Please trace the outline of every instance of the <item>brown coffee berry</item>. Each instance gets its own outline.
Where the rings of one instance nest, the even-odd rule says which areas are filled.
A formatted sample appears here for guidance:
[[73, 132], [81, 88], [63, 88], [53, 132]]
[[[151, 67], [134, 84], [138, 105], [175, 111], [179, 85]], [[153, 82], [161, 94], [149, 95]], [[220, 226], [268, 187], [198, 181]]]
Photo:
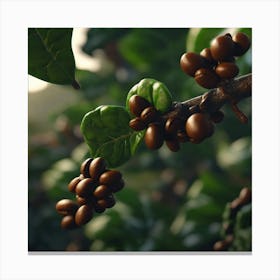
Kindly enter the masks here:
[[77, 224], [75, 222], [75, 217], [72, 215], [67, 215], [63, 217], [61, 221], [61, 227], [64, 229], [72, 229], [77, 228]]
[[149, 149], [153, 150], [158, 149], [163, 145], [164, 139], [164, 133], [162, 128], [160, 124], [156, 123], [151, 123], [153, 124], [150, 124], [146, 131], [144, 139], [146, 145]]
[[91, 178], [97, 181], [102, 173], [105, 171], [106, 167], [106, 163], [104, 159], [100, 157], [96, 157], [98, 158], [93, 159], [90, 164], [89, 167], [89, 173]]
[[122, 178], [119, 182], [115, 182], [115, 183], [109, 186], [110, 190], [114, 193], [120, 191], [122, 188], [123, 190], [123, 188], [125, 184], [123, 179]]
[[214, 126], [207, 115], [202, 113], [195, 113], [188, 118], [186, 122], [185, 129], [186, 127], [186, 132], [191, 141], [195, 143], [199, 143], [200, 142], [206, 138], [212, 135], [214, 131]]
[[88, 205], [83, 205], [81, 206], [80, 206], [75, 215], [75, 223], [79, 226], [80, 226], [85, 224], [91, 220], [93, 216], [93, 208]]
[[181, 68], [184, 72], [190, 76], [194, 76], [196, 71], [200, 68], [204, 67], [204, 61], [203, 57], [196, 53], [192, 52], [188, 52], [186, 53], [185, 53], [181, 56], [180, 63]]
[[90, 195], [97, 185], [97, 181], [91, 178], [86, 178], [84, 179], [78, 183], [75, 190], [77, 195], [82, 196], [80, 197], [85, 197], [89, 195]]
[[251, 43], [249, 37], [245, 34], [241, 32], [239, 32], [235, 34], [232, 39], [233, 39], [234, 45], [234, 55], [236, 56], [240, 56], [246, 53], [250, 47]]
[[133, 95], [129, 100], [129, 106], [130, 112], [134, 115], [139, 117], [143, 110], [148, 107], [151, 106], [150, 102], [149, 102], [144, 98], [138, 95]]
[[80, 173], [86, 178], [90, 177], [89, 170], [89, 166], [92, 160], [94, 159], [91, 158], [89, 158], [85, 160], [81, 165], [80, 169]]
[[219, 241], [218, 241], [214, 244], [213, 249], [216, 251], [226, 251], [228, 249], [229, 245], [227, 241], [223, 240]]
[[94, 190], [93, 194], [96, 199], [101, 199], [107, 196], [110, 192], [109, 188], [105, 185], [100, 185]]
[[179, 141], [175, 138], [176, 139], [169, 140], [165, 140], [165, 142], [170, 151], [175, 152], [176, 152], [180, 150], [180, 145]]
[[146, 128], [146, 124], [145, 123], [140, 117], [137, 117], [135, 118], [131, 120], [130, 119], [129, 125], [132, 129], [136, 131], [140, 131]]
[[105, 172], [100, 176], [99, 181], [100, 185], [106, 185], [108, 186], [113, 185], [117, 182], [118, 182], [122, 179], [122, 175], [119, 171], [115, 170], [109, 170]]
[[214, 60], [212, 56], [210, 48], [204, 48], [200, 53], [201, 56], [205, 58], [207, 63], [206, 63], [208, 67], [215, 66], [217, 63], [218, 62]]
[[77, 203], [69, 199], [62, 199], [56, 203], [56, 208], [57, 212], [63, 215], [66, 215], [73, 214], [77, 211], [78, 207]]
[[213, 59], [217, 61], [224, 61], [232, 57], [233, 55], [233, 51], [234, 45], [231, 36], [227, 35], [222, 35], [224, 36], [219, 36], [214, 39], [211, 43], [210, 49]]
[[180, 143], [184, 143], [188, 141], [189, 139], [185, 131], [178, 131], [176, 136], [178, 140]]
[[81, 180], [80, 177], [76, 177], [72, 179], [68, 185], [68, 190], [71, 192], [75, 193], [75, 189], [77, 185]]
[[217, 75], [213, 69], [201, 68], [195, 72], [195, 81], [201, 86], [208, 89], [215, 88], [218, 84], [220, 80], [219, 76]]
[[168, 118], [165, 124], [165, 131], [167, 134], [171, 134], [172, 135], [176, 134], [178, 130], [182, 129], [183, 125], [183, 121], [181, 119], [174, 117], [170, 117], [172, 118]]
[[216, 74], [222, 79], [229, 79], [233, 78], [238, 75], [239, 71], [239, 70], [238, 66], [234, 63], [230, 62], [223, 62], [219, 64], [218, 64], [216, 68], [215, 69]]
[[86, 204], [92, 207], [95, 201], [94, 197], [89, 195], [90, 196], [85, 197], [82, 197], [78, 195], [76, 195], [76, 200], [78, 204], [78, 205], [82, 206], [80, 205], [84, 205]]
[[140, 116], [141, 120], [146, 124], [148, 124], [157, 120], [159, 116], [159, 114], [157, 110], [156, 111], [155, 107], [151, 106], [146, 108], [142, 111], [142, 112]]

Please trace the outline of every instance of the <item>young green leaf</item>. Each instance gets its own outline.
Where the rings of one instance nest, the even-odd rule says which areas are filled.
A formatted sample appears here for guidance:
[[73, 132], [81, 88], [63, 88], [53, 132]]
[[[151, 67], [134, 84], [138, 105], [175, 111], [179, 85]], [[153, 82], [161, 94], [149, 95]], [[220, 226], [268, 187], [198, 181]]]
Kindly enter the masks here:
[[137, 84], [132, 87], [127, 96], [126, 103], [126, 107], [129, 112], [129, 101], [130, 97], [136, 94], [144, 98], [152, 104], [156, 109], [162, 113], [163, 113], [169, 110], [172, 104], [172, 97], [170, 92], [166, 86], [162, 83], [154, 79], [148, 78], [144, 78], [146, 79], [143, 79]]
[[102, 157], [106, 160], [108, 167], [116, 167], [126, 162], [134, 154], [144, 135], [144, 131], [136, 132], [129, 127], [130, 116], [123, 106], [114, 106], [116, 105], [107, 106], [103, 105], [98, 107], [94, 110], [87, 113], [84, 117], [81, 123], [81, 130], [85, 140], [89, 147], [90, 151], [92, 157]]
[[38, 78], [51, 83], [65, 85], [71, 85], [75, 88], [79, 89], [79, 85], [75, 79], [75, 62], [71, 46], [72, 28], [28, 28], [28, 73]]

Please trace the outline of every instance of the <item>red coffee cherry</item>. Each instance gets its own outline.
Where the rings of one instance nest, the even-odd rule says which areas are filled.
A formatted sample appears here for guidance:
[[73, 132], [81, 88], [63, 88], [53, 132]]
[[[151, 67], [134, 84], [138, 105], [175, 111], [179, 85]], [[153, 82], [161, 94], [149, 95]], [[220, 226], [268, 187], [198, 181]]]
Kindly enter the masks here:
[[224, 113], [222, 111], [218, 110], [219, 111], [216, 111], [210, 114], [210, 118], [212, 122], [213, 121], [215, 123], [220, 123], [224, 118]]
[[240, 56], [246, 53], [250, 47], [251, 43], [249, 37], [245, 34], [241, 32], [239, 32], [235, 34], [232, 39], [234, 43], [234, 55], [236, 56]]
[[97, 185], [97, 181], [91, 178], [86, 178], [84, 179], [78, 183], [75, 190], [77, 195], [82, 196], [80, 197], [85, 197], [92, 193], [92, 192], [95, 188]]
[[115, 170], [108, 170], [101, 175], [99, 179], [99, 183], [102, 185], [106, 185], [109, 186], [113, 185], [117, 182], [118, 182], [122, 179], [122, 175], [119, 171]]
[[110, 189], [105, 185], [100, 185], [94, 190], [93, 194], [95, 198], [100, 199], [104, 198], [104, 197], [108, 196], [109, 192], [110, 194]]
[[151, 106], [146, 108], [142, 111], [142, 112], [140, 116], [141, 120], [146, 124], [148, 124], [157, 120], [159, 116], [159, 114], [157, 110], [156, 111], [155, 107]]
[[200, 68], [204, 67], [204, 60], [202, 56], [193, 52], [189, 52], [185, 53], [181, 56], [180, 63], [181, 68], [184, 72], [190, 76], [194, 76], [196, 71]]
[[71, 192], [75, 193], [75, 189], [77, 185], [81, 180], [80, 177], [76, 177], [72, 179], [68, 185], [68, 190]]
[[72, 229], [77, 228], [77, 224], [75, 222], [75, 217], [72, 215], [67, 215], [63, 217], [61, 221], [61, 227], [64, 229]]
[[129, 106], [130, 112], [134, 115], [139, 117], [143, 110], [148, 107], [151, 106], [150, 102], [149, 102], [144, 98], [138, 95], [133, 95], [129, 100]]
[[179, 141], [175, 138], [176, 139], [169, 140], [165, 140], [165, 142], [170, 151], [175, 152], [176, 152], [180, 150], [180, 145]]
[[78, 205], [73, 201], [69, 199], [62, 199], [56, 203], [56, 208], [57, 212], [63, 215], [65, 215], [74, 214], [77, 210], [78, 209]]
[[213, 69], [201, 68], [195, 72], [195, 81], [201, 86], [208, 89], [215, 88], [219, 82], [220, 80], [219, 76], [217, 75]]
[[88, 178], [90, 177], [89, 170], [89, 166], [92, 160], [94, 159], [91, 158], [86, 159], [83, 163], [82, 163], [80, 168], [80, 172], [84, 177]]
[[89, 173], [91, 178], [97, 181], [98, 180], [100, 175], [105, 171], [106, 167], [106, 163], [104, 159], [100, 157], [96, 157], [98, 158], [93, 159], [90, 164], [89, 167]]
[[234, 63], [230, 62], [223, 62], [219, 64], [218, 64], [216, 68], [215, 69], [216, 74], [222, 79], [229, 79], [233, 78], [238, 75], [239, 71], [239, 70], [238, 66]]
[[233, 50], [234, 46], [233, 41], [230, 35], [228, 34], [225, 35], [216, 37], [211, 43], [210, 49], [213, 59], [217, 61], [224, 61], [232, 57], [233, 55]]
[[214, 131], [214, 127], [213, 123], [209, 120], [209, 118], [206, 114], [200, 113], [196, 113], [192, 115], [187, 119], [185, 127], [186, 127], [186, 132], [191, 141], [195, 143], [199, 143], [207, 137], [211, 136], [212, 135]]
[[158, 123], [154, 123], [150, 124], [146, 131], [144, 140], [146, 145], [149, 149], [154, 150], [158, 149], [163, 145], [164, 139], [164, 133], [162, 128], [160, 124]]
[[83, 205], [81, 206], [80, 206], [75, 215], [75, 223], [79, 226], [80, 226], [85, 224], [91, 220], [93, 216], [93, 208], [88, 205]]
[[129, 125], [132, 129], [136, 131], [140, 131], [146, 128], [146, 124], [145, 123], [140, 117], [137, 117], [135, 118], [131, 120], [130, 119]]

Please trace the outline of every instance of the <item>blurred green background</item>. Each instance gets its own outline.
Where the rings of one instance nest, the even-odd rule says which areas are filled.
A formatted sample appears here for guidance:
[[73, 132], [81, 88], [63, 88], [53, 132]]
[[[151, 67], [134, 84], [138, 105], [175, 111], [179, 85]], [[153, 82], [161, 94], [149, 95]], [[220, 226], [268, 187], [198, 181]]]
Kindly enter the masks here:
[[[100, 65], [93, 71], [77, 69], [76, 76], [82, 90], [76, 91], [69, 87], [49, 84], [45, 89], [29, 94], [29, 142], [28, 231], [28, 239], [29, 251], [211, 251], [215, 242], [220, 239], [222, 217], [226, 204], [234, 199], [243, 187], [251, 187], [251, 99], [240, 101], [240, 107], [249, 118], [249, 123], [245, 125], [240, 123], [228, 106], [224, 106], [225, 120], [217, 125], [214, 135], [200, 144], [184, 143], [178, 153], [170, 152], [164, 145], [159, 151], [149, 151], [142, 143], [136, 155], [118, 169], [122, 172], [127, 186], [116, 195], [117, 205], [101, 214], [96, 214], [92, 220], [82, 228], [70, 231], [60, 229], [61, 216], [55, 211], [55, 203], [62, 198], [74, 198], [67, 188], [70, 180], [79, 175], [79, 167], [83, 160], [90, 156], [81, 134], [79, 126], [84, 114], [100, 105], [113, 104], [124, 106], [128, 90], [143, 78], [154, 78], [164, 83], [169, 89], [175, 100], [182, 101], [204, 93], [205, 89], [197, 85], [193, 79], [187, 76], [181, 71], [179, 62], [182, 54], [187, 51], [194, 51], [198, 52], [209, 45], [211, 39], [221, 33], [236, 32], [237, 29], [212, 28], [208, 29], [166, 28], [94, 28], [87, 31], [86, 41], [81, 45], [81, 51]], [[237, 60], [241, 75], [251, 73], [251, 49], [245, 55]], [[251, 29], [243, 29], [242, 31], [251, 36]]]

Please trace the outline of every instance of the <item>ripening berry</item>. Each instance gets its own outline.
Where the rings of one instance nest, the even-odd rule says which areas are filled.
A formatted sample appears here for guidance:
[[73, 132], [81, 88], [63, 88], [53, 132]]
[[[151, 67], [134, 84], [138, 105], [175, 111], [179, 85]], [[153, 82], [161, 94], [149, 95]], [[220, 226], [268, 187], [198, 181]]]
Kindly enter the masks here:
[[133, 95], [129, 100], [129, 106], [130, 112], [134, 115], [139, 117], [142, 112], [145, 108], [150, 107], [151, 105], [146, 99], [138, 95]]
[[225, 61], [232, 57], [233, 56], [234, 44], [232, 38], [227, 34], [225, 35], [216, 37], [211, 43], [211, 44], [210, 48], [213, 59], [217, 61]]
[[236, 56], [240, 56], [246, 53], [247, 51], [250, 47], [251, 43], [249, 37], [245, 34], [241, 32], [239, 32], [235, 34], [232, 39], [233, 39], [234, 45], [234, 55]]
[[201, 86], [205, 88], [209, 89], [217, 87], [218, 84], [220, 80], [219, 76], [217, 75], [213, 69], [203, 68], [199, 68], [195, 73], [195, 81]]
[[194, 76], [196, 71], [200, 68], [204, 67], [204, 60], [202, 56], [193, 52], [187, 52], [189, 53], [185, 53], [181, 56], [180, 63], [181, 68], [187, 75], [191, 76]]
[[161, 125], [157, 123], [153, 123], [151, 124], [150, 124], [146, 131], [144, 140], [146, 145], [149, 149], [154, 150], [158, 149], [163, 145], [164, 139], [163, 131]]
[[216, 68], [215, 69], [216, 74], [222, 79], [231, 79], [238, 75], [239, 71], [239, 69], [237, 65], [235, 63], [231, 62], [223, 62], [219, 64], [218, 64]]
[[186, 132], [191, 141], [195, 143], [199, 143], [200, 142], [206, 138], [212, 135], [214, 131], [214, 126], [207, 115], [202, 113], [195, 113], [188, 118], [185, 125], [186, 129]]

